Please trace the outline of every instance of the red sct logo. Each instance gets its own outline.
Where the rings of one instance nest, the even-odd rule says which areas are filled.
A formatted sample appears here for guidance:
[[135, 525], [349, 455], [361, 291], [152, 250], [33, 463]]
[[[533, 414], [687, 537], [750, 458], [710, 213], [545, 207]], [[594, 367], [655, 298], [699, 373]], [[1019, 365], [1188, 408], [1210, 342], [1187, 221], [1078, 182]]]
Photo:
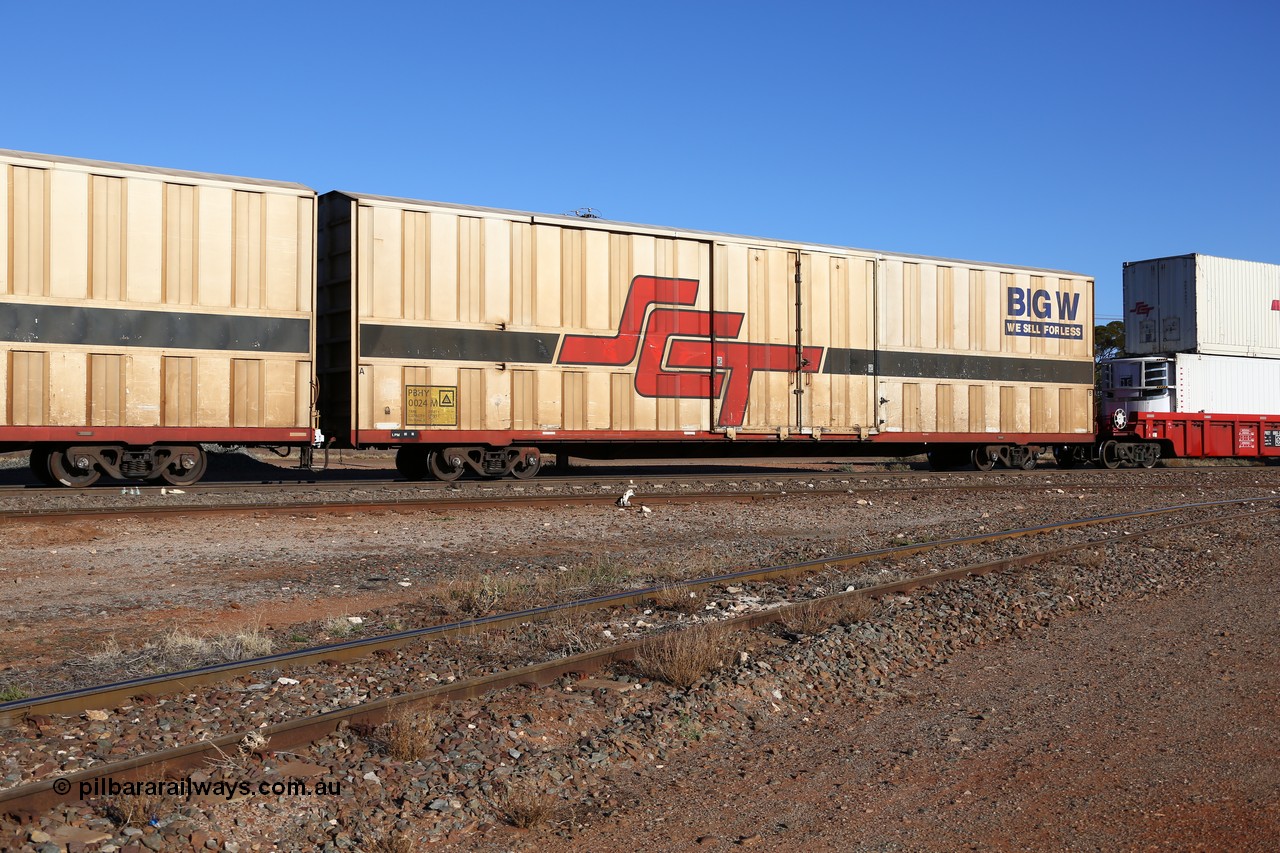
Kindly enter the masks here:
[[714, 312], [692, 309], [699, 289], [699, 280], [637, 275], [632, 281], [615, 336], [565, 335], [558, 357], [558, 364], [625, 366], [635, 362], [634, 386], [637, 393], [646, 397], [722, 399], [718, 421], [721, 426], [742, 426], [746, 412], [751, 378], [756, 371], [816, 373], [824, 353], [821, 346], [805, 346], [799, 355], [792, 345], [756, 343], [737, 340], [745, 315], [735, 312]]
[[1138, 314], [1145, 317], [1155, 308], [1144, 301], [1138, 301], [1134, 307], [1132, 313]]

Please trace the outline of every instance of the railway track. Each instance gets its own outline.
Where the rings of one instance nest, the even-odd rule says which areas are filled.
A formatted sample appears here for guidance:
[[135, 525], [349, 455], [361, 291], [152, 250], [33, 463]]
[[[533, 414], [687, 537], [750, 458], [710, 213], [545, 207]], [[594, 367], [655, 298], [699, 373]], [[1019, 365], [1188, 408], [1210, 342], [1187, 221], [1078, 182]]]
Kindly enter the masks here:
[[864, 470], [824, 470], [764, 467], [726, 471], [695, 469], [683, 471], [647, 468], [621, 469], [581, 468], [568, 475], [543, 474], [533, 480], [464, 478], [453, 482], [406, 481], [392, 472], [364, 469], [306, 474], [287, 469], [223, 480], [207, 480], [180, 488], [147, 482], [104, 481], [84, 489], [51, 488], [35, 482], [0, 482], [0, 497], [106, 498], [114, 495], [137, 496], [222, 494], [226, 492], [270, 492], [282, 489], [319, 492], [372, 488], [418, 492], [519, 491], [542, 489], [603, 488], [629, 484], [658, 485], [700, 484], [709, 485], [728, 482], [868, 481], [881, 484], [927, 480], [935, 483], [1016, 482], [1024, 479], [1077, 482], [1100, 479], [1126, 481], [1138, 478], [1158, 479], [1171, 476], [1192, 476], [1230, 470], [1215, 466], [1144, 469], [1067, 468], [1005, 469], [992, 471]]
[[[844, 473], [762, 474], [663, 475], [611, 478], [589, 477], [549, 478], [537, 481], [465, 481], [445, 484], [396, 481], [285, 482], [204, 484], [180, 490], [154, 486], [122, 487], [119, 494], [105, 488], [73, 492], [64, 489], [0, 486], [0, 500], [21, 498], [23, 505], [0, 508], [0, 524], [16, 520], [37, 521], [98, 520], [149, 515], [205, 515], [321, 513], [474, 508], [520, 505], [598, 504], [615, 500], [631, 489], [643, 503], [655, 504], [713, 500], [756, 500], [790, 494], [859, 494], [890, 491], [1033, 491], [1046, 488], [1133, 489], [1136, 483], [1163, 484], [1173, 478], [1194, 480], [1201, 469], [1181, 469], [1175, 472], [1138, 469], [1123, 476], [1113, 471], [1031, 471], [934, 473], [888, 472], [861, 475]], [[271, 495], [268, 501], [244, 500], [245, 495]], [[75, 505], [48, 506], [46, 501], [64, 505], [70, 499]]]
[[[441, 640], [587, 611], [634, 606], [669, 588], [687, 591], [791, 579], [879, 560], [896, 559], [950, 548], [983, 546], [1011, 539], [1038, 536], [1181, 513], [1200, 513], [1203, 517], [1139, 531], [1117, 533], [946, 570], [926, 573], [832, 596], [829, 600], [896, 594], [923, 586], [1066, 556], [1079, 548], [1096, 548], [1192, 526], [1249, 519], [1280, 512], [1274, 500], [1251, 498], [1177, 505], [1136, 512], [1077, 519], [1048, 525], [870, 551], [817, 561], [737, 571], [650, 588], [560, 603], [445, 625], [225, 665], [0, 705], [0, 720], [7, 724], [118, 705], [142, 694], [153, 698], [264, 670], [296, 669], [314, 663], [340, 664], [426, 639]], [[637, 640], [551, 661], [531, 664], [398, 695], [376, 698], [358, 705], [289, 720], [261, 729], [276, 751], [323, 736], [343, 724], [380, 722], [390, 707], [407, 703], [442, 703], [521, 683], [546, 684], [567, 673], [583, 673], [631, 656], [645, 640]], [[162, 764], [171, 771], [191, 767], [236, 747], [246, 734], [241, 730], [215, 738], [88, 768], [56, 778], [45, 778], [0, 793], [0, 812], [22, 813], [45, 808], [78, 789], [81, 782], [106, 776], [125, 778]], [[725, 620], [725, 625], [748, 627], [786, 617], [789, 608], [810, 604], [805, 600]]]

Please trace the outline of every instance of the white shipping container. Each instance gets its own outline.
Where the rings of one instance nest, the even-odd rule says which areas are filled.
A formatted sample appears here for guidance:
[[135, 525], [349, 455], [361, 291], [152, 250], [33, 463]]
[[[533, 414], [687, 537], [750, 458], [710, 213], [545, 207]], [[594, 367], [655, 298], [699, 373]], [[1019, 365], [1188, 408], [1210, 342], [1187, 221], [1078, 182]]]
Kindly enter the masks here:
[[1280, 358], [1280, 265], [1223, 258], [1200, 254], [1186, 255], [1125, 263], [1123, 276], [1126, 338], [1125, 349], [1132, 355], [1157, 355], [1183, 352]]
[[1139, 411], [1191, 413], [1280, 415], [1280, 359], [1258, 358], [1243, 356], [1217, 356], [1185, 353], [1172, 356], [1114, 360], [1104, 365], [1102, 381], [1106, 415], [1121, 407], [1131, 416]]

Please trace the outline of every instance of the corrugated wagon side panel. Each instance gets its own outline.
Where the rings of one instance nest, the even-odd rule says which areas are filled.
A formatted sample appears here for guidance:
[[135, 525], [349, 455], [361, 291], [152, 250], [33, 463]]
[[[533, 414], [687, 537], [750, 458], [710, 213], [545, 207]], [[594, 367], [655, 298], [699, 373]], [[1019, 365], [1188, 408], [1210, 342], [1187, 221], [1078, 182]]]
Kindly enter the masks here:
[[232, 392], [232, 360], [219, 356], [202, 356], [196, 359], [197, 365], [196, 383], [198, 390], [196, 413], [196, 424], [202, 426], [226, 427], [231, 426]]
[[1176, 411], [1186, 413], [1210, 413], [1280, 415], [1280, 359], [1194, 354], [1178, 354], [1174, 362], [1176, 397]]
[[87, 399], [88, 383], [88, 354], [80, 351], [59, 350], [48, 353], [48, 423], [62, 425], [82, 425], [88, 423]]
[[[740, 303], [747, 314], [740, 338], [755, 344], [775, 345], [783, 350], [794, 343], [795, 330], [794, 283], [796, 252], [776, 247], [753, 247], [747, 249], [745, 300]], [[794, 424], [794, 374], [789, 370], [756, 370], [751, 379], [743, 429], [771, 431]], [[788, 354], [781, 353], [774, 358], [785, 361], [792, 360]]]
[[[881, 263], [877, 291], [877, 422], [881, 431], [909, 433], [1071, 433], [1088, 431], [1087, 394], [1062, 394], [1067, 391], [1086, 391], [1091, 387], [1092, 285], [1088, 280], [1017, 270], [988, 269], [922, 260], [899, 263], [889, 258]], [[1071, 410], [1062, 409], [1064, 399], [1072, 404]]]
[[310, 267], [311, 229], [310, 223], [300, 223], [298, 199], [276, 194], [267, 194], [265, 198], [263, 247], [264, 289], [263, 305], [271, 311], [307, 311], [310, 305], [302, 303], [299, 298], [301, 272]]
[[[802, 306], [802, 325], [806, 332], [806, 340], [813, 345], [822, 345], [825, 351], [830, 345], [830, 326], [822, 322], [840, 310], [833, 302], [844, 298], [847, 312], [847, 288], [836, 286], [836, 282], [844, 283], [848, 278], [844, 270], [836, 269], [834, 260], [820, 255], [807, 264], [808, 275], [813, 284], [810, 297]], [[826, 424], [831, 422], [831, 382], [815, 381], [812, 374], [804, 376], [801, 380], [808, 408], [808, 416], [814, 424]]]
[[162, 426], [173, 427], [188, 427], [196, 424], [196, 410], [197, 388], [195, 381], [196, 377], [196, 358], [181, 356], [166, 356], [161, 359], [162, 402], [160, 416]]
[[[13, 167], [0, 161], [0, 237], [0, 296], [12, 293], [12, 278], [10, 244], [13, 236], [10, 230], [10, 209], [12, 205], [11, 190], [11, 173]], [[0, 423], [5, 423], [4, 419], [0, 417]]]
[[125, 182], [123, 178], [107, 176], [90, 176], [90, 213], [89, 232], [90, 238], [89, 271], [88, 275], [90, 296], [96, 299], [119, 300], [124, 297], [126, 279], [124, 241], [127, 219]]
[[49, 169], [12, 165], [10, 169], [9, 208], [9, 259], [10, 293], [22, 296], [43, 296], [49, 293]]
[[124, 427], [160, 427], [160, 406], [164, 391], [160, 376], [161, 357], [159, 352], [139, 352], [125, 357], [124, 366], [124, 386], [127, 391], [124, 400]]
[[[203, 186], [198, 192], [195, 226], [199, 249], [195, 256], [195, 277], [192, 294], [188, 297], [184, 287], [167, 289], [166, 300], [184, 304], [190, 302], [211, 308], [258, 308], [261, 287], [261, 241], [262, 227], [260, 194]], [[170, 259], [183, 252], [167, 240], [161, 251]], [[183, 196], [174, 194], [172, 187], [166, 186], [166, 197], [170, 203]], [[174, 275], [173, 267], [166, 267], [166, 275]], [[172, 218], [176, 213], [169, 207], [168, 214]]]
[[[299, 375], [300, 362], [275, 358], [263, 360], [264, 405], [263, 426], [275, 428], [290, 427], [296, 425], [300, 399], [305, 398], [304, 386], [300, 386]], [[292, 282], [288, 290], [293, 291]]]
[[15, 391], [12, 364], [16, 355], [9, 347], [0, 344], [0, 425], [13, 424], [11, 408]]
[[163, 301], [162, 245], [163, 241], [163, 184], [159, 181], [140, 178], [128, 178], [125, 187], [125, 203], [128, 213], [128, 222], [125, 232], [126, 299], [131, 302], [157, 304]]
[[959, 431], [958, 424], [964, 423], [965, 413], [957, 409], [956, 402], [956, 391], [955, 386], [947, 384], [940, 384], [934, 387], [935, 403], [935, 424], [937, 431], [947, 433]]
[[1280, 265], [1269, 264], [1204, 255], [1195, 255], [1197, 326], [1196, 351], [1207, 354], [1280, 358], [1280, 286]]
[[[870, 319], [874, 316], [872, 286], [874, 279], [874, 261], [855, 257], [831, 256], [826, 259], [827, 274], [826, 287], [818, 287], [826, 305], [814, 305], [807, 327], [811, 330], [805, 341], [821, 347], [829, 354], [832, 350], [869, 352], [872, 348]], [[871, 426], [870, 396], [872, 380], [866, 364], [843, 373], [813, 373], [805, 376], [806, 388], [813, 395], [810, 413], [812, 424], [828, 431], [847, 432]]]
[[[615, 377], [619, 368], [659, 370], [666, 338], [634, 328], [616, 344], [623, 313], [643, 327], [651, 310], [679, 326], [679, 312], [701, 312], [708, 316], [710, 259], [705, 242], [519, 220], [509, 216], [461, 213], [408, 202], [357, 199], [356, 289], [360, 328], [357, 427], [362, 430], [414, 429], [426, 432], [529, 430], [538, 432], [710, 428], [706, 371], [671, 371], [653, 388], [638, 380], [623, 386]], [[447, 395], [454, 410], [428, 423], [411, 422], [404, 400], [409, 391], [408, 367], [429, 369], [429, 380], [411, 393]], [[652, 276], [689, 279], [696, 287], [675, 301], [647, 294]], [[560, 340], [568, 335], [579, 339], [576, 353], [554, 364]]]
[[95, 355], [89, 355], [89, 387], [88, 404], [89, 413], [88, 424], [95, 426], [121, 426], [124, 419], [124, 368], [123, 357], [118, 355]]
[[[592, 432], [691, 434], [707, 437], [714, 424], [757, 441], [759, 434], [874, 437], [885, 432], [926, 442], [931, 435], [1057, 432], [1082, 423], [1091, 373], [1091, 282], [1060, 274], [920, 258], [884, 257], [721, 235], [685, 236], [646, 228], [371, 197], [357, 200], [360, 385], [360, 429], [380, 431], [369, 441], [394, 442], [393, 429], [417, 430], [408, 440], [443, 442], [453, 432], [472, 433], [465, 441], [504, 441], [502, 433], [516, 429], [522, 441], [584, 440]], [[406, 399], [430, 395], [450, 400], [447, 413], [411, 420]]]
[[[146, 444], [169, 439], [156, 430], [172, 427], [219, 429], [230, 426], [231, 363], [235, 358], [269, 356], [278, 368], [270, 379], [276, 414], [266, 419], [282, 428], [309, 427], [310, 371], [314, 341], [309, 312], [313, 264], [299, 259], [313, 250], [314, 195], [298, 186], [219, 177], [5, 151], [0, 154], [4, 177], [4, 287], [0, 289], [0, 333], [6, 353], [20, 350], [23, 373], [39, 362], [46, 381], [43, 400], [34, 400], [30, 389], [6, 388], [2, 425], [41, 409], [42, 433], [10, 433], [8, 440], [74, 440], [89, 426], [96, 441]], [[196, 440], [253, 440], [221, 433]], [[298, 304], [305, 276], [308, 305]], [[164, 368], [171, 358], [176, 372], [171, 378]]]
[[561, 231], [559, 227], [544, 225], [533, 225], [532, 238], [534, 264], [533, 268], [534, 278], [533, 283], [534, 325], [541, 327], [556, 327], [561, 325], [562, 292], [561, 245]]
[[26, 426], [42, 426], [48, 422], [49, 374], [48, 354], [44, 352], [12, 351], [9, 358], [9, 375], [8, 396], [10, 419], [7, 423]]
[[516, 249], [511, 222], [505, 220], [485, 219], [480, 221], [483, 229], [484, 262], [483, 273], [483, 299], [484, 313], [480, 320], [486, 323], [519, 323], [516, 313], [516, 287], [517, 281], [514, 259]]

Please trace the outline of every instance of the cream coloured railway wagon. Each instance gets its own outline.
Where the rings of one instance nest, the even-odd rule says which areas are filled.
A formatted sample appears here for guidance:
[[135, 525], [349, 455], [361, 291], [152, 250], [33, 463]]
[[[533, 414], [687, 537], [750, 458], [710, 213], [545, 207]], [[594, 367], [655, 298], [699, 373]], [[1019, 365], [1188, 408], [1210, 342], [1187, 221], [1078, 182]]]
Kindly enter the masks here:
[[397, 463], [407, 476], [452, 479], [468, 467], [482, 473], [533, 476], [545, 452], [601, 457], [930, 452], [935, 464], [1032, 465], [1040, 448], [1089, 444], [1093, 437], [1093, 281], [1075, 273], [941, 259], [334, 192], [320, 196], [318, 331], [322, 427], [356, 446], [400, 446]]
[[0, 153], [0, 289], [0, 449], [32, 448], [32, 466], [42, 480], [87, 486], [103, 473], [126, 478], [161, 478], [176, 484], [195, 482], [207, 464], [199, 443], [307, 445], [313, 434], [313, 330], [315, 192], [301, 185], [4, 151]]

